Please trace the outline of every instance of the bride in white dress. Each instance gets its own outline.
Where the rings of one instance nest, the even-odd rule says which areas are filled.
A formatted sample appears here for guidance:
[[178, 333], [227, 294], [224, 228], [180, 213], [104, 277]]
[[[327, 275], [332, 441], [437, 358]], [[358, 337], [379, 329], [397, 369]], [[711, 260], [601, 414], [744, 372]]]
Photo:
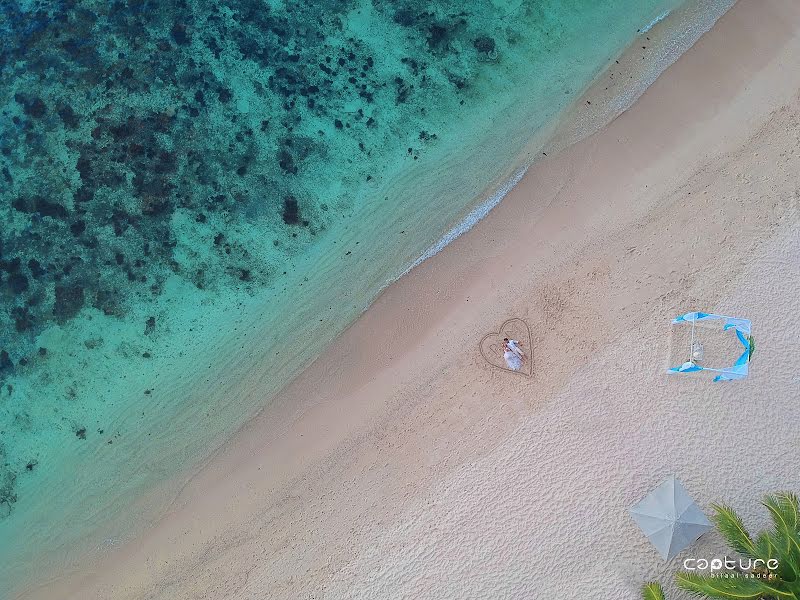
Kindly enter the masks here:
[[509, 369], [516, 371], [518, 371], [522, 368], [522, 364], [525, 356], [521, 349], [517, 340], [511, 340], [508, 338], [504, 338], [503, 343], [503, 353], [504, 359]]

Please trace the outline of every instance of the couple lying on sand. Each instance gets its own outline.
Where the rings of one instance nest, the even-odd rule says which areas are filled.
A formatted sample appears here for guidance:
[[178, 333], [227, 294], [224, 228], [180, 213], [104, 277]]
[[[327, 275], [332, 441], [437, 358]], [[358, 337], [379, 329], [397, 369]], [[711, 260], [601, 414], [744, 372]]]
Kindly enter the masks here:
[[507, 338], [503, 338], [503, 355], [508, 368], [515, 371], [519, 371], [522, 367], [525, 355], [521, 349], [517, 340]]

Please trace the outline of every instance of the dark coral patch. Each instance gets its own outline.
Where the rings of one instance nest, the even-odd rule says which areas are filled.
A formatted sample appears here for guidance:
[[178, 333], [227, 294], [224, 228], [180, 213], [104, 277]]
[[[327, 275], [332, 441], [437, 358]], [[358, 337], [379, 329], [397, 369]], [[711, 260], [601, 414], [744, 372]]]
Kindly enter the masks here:
[[14, 366], [7, 351], [5, 350], [0, 350], [0, 372], [12, 370]]
[[175, 23], [171, 29], [170, 34], [175, 43], [181, 46], [187, 45], [192, 41], [188, 33], [185, 25], [180, 23]]
[[496, 45], [494, 39], [486, 36], [482, 36], [474, 40], [473, 44], [476, 49], [480, 52], [488, 54], [494, 52]]
[[69, 104], [63, 103], [57, 107], [57, 113], [64, 124], [67, 128], [72, 130], [77, 129], [80, 123], [80, 118]]
[[47, 113], [47, 108], [43, 100], [38, 97], [34, 97], [30, 98], [23, 95], [24, 94], [17, 93], [14, 97], [16, 102], [21, 105], [25, 114], [33, 118], [38, 119], [42, 118]]
[[293, 196], [289, 196], [284, 199], [283, 212], [282, 214], [283, 222], [288, 225], [295, 225], [299, 224], [301, 220], [300, 217], [299, 206], [297, 200]]
[[56, 202], [49, 201], [39, 196], [31, 198], [18, 198], [12, 202], [13, 208], [20, 212], [31, 214], [36, 213], [44, 217], [50, 217], [59, 219], [63, 219], [67, 217], [68, 213], [64, 206]]
[[55, 300], [53, 306], [53, 315], [61, 324], [76, 316], [84, 304], [84, 288], [79, 285], [55, 285]]
[[23, 274], [18, 272], [10, 275], [7, 282], [10, 290], [17, 295], [21, 294], [27, 291], [29, 286], [28, 278]]

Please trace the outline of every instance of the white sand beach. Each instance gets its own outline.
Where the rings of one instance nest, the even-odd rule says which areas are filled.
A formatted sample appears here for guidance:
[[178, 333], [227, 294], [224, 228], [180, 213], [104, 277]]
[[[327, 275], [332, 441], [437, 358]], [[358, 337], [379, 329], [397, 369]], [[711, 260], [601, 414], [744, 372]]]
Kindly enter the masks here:
[[[757, 503], [766, 492], [800, 489], [800, 440], [796, 404], [800, 388], [797, 316], [800, 303], [800, 4], [790, 0], [742, 0], [660, 77], [630, 109], [598, 133], [560, 153], [537, 162], [501, 204], [478, 225], [394, 284], [315, 362], [189, 480], [163, 517], [89, 566], [19, 594], [18, 599], [113, 600], [568, 598], [635, 599], [643, 582], [662, 580], [670, 598], [688, 598], [670, 583], [686, 554], [663, 562], [629, 516], [626, 509], [674, 473], [708, 515], [711, 501], [731, 503], [754, 529], [766, 525], [767, 514]], [[670, 354], [670, 318], [693, 309], [751, 318], [757, 347], [748, 379], [724, 384], [665, 374]], [[533, 375], [530, 379], [489, 366], [479, 353], [480, 340], [510, 318], [524, 319], [532, 331]], [[709, 556], [725, 549], [720, 537], [712, 531], [686, 552]]]

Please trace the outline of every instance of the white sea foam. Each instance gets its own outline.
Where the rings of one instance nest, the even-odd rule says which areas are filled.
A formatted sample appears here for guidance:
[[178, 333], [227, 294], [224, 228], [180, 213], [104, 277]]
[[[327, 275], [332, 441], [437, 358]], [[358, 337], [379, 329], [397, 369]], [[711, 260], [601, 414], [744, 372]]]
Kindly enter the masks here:
[[649, 31], [657, 24], [663, 20], [669, 15], [671, 11], [666, 11], [651, 21], [650, 23], [640, 30], [640, 33], [645, 33]]
[[362, 312], [367, 310], [372, 303], [385, 289], [425, 261], [439, 253], [460, 236], [467, 232], [488, 215], [490, 211], [498, 205], [503, 199], [523, 177], [529, 168], [525, 166], [518, 169], [490, 195], [483, 200], [474, 208], [456, 225], [450, 229], [399, 274], [395, 277], [387, 279], [383, 286], [364, 304]]
[[444, 248], [473, 227], [485, 217], [511, 190], [522, 178], [527, 170], [527, 166], [519, 169], [491, 195], [485, 199], [462, 219], [459, 223], [444, 234], [436, 243], [431, 246], [410, 265], [402, 274], [404, 275], [423, 262], [441, 252]]

